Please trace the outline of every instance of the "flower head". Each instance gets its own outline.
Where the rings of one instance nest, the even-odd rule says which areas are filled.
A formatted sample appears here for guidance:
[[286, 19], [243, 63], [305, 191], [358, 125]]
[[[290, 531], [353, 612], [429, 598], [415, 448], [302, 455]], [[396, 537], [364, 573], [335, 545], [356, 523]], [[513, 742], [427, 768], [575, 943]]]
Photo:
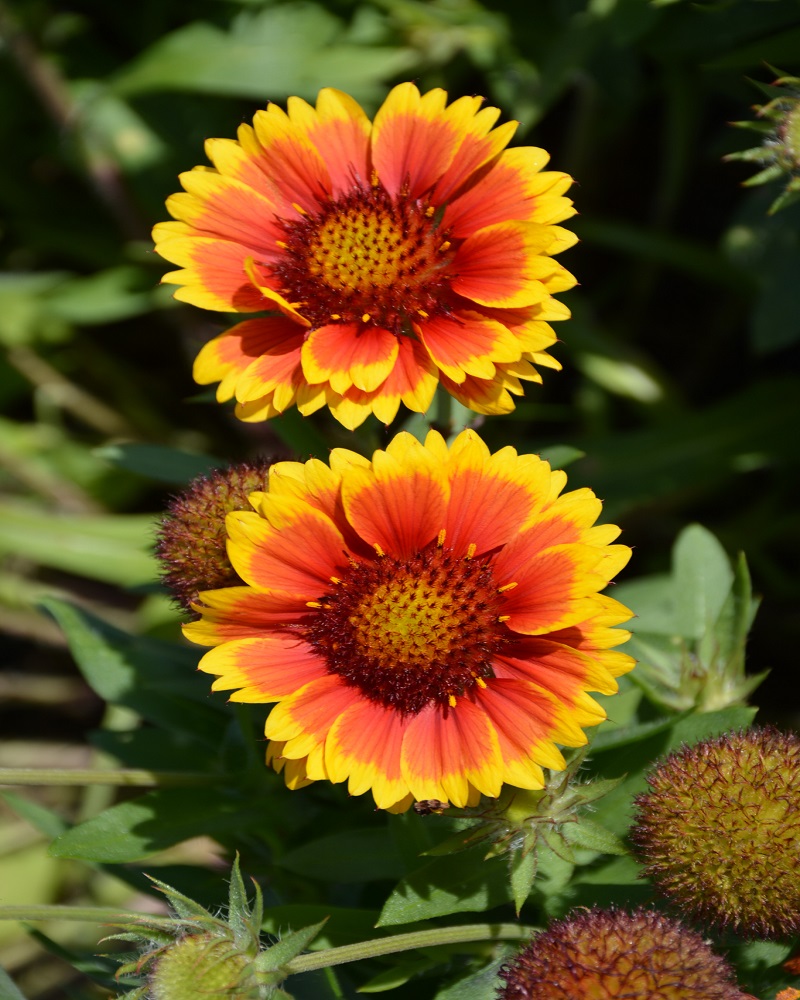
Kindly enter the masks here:
[[239, 129], [238, 140], [212, 139], [205, 146], [214, 168], [199, 167], [180, 176], [184, 189], [166, 202], [175, 220], [154, 227], [157, 252], [182, 268], [163, 279], [181, 286], [175, 297], [205, 308], [240, 313], [271, 311], [273, 316], [245, 320], [204, 346], [195, 363], [194, 376], [200, 384], [219, 382], [218, 400], [237, 399], [237, 415], [245, 421], [265, 420], [296, 404], [304, 415], [328, 405], [335, 417], [351, 430], [372, 413], [388, 424], [402, 403], [418, 413], [427, 410], [438, 382], [469, 408], [488, 414], [509, 412], [523, 381], [542, 381], [534, 365], [561, 367], [545, 351], [556, 339], [548, 322], [570, 314], [551, 294], [574, 286], [574, 278], [551, 256], [574, 243], [574, 235], [555, 224], [575, 214], [564, 193], [572, 181], [565, 173], [542, 170], [549, 156], [536, 147], [506, 148], [517, 123], [492, 128], [500, 112], [472, 96], [446, 104], [447, 94], [439, 88], [422, 95], [412, 83], [395, 86], [371, 123], [355, 100], [334, 89], [321, 90], [315, 107], [290, 97], [287, 113], [272, 103]]
[[654, 911], [639, 909], [631, 913], [594, 908], [587, 911], [578, 911], [553, 924], [501, 970], [500, 976], [505, 982], [498, 995], [498, 1000], [622, 1000], [744, 1000], [747, 995], [738, 990], [729, 965], [713, 952], [700, 935], [684, 927], [680, 923]]
[[602, 506], [588, 488], [561, 494], [567, 477], [536, 457], [505, 448], [492, 455], [475, 432], [465, 431], [448, 447], [440, 434], [431, 431], [424, 444], [403, 432], [370, 461], [342, 448], [331, 452], [329, 467], [320, 461], [277, 463], [271, 467], [268, 492], [251, 495], [254, 511], [228, 514], [229, 557], [246, 585], [203, 593], [196, 608], [203, 620], [184, 626], [190, 640], [216, 647], [204, 656], [199, 668], [217, 676], [215, 690], [234, 690], [233, 700], [278, 703], [267, 719], [268, 759], [294, 788], [318, 779], [347, 782], [351, 795], [372, 791], [378, 807], [402, 811], [416, 799], [475, 805], [481, 794], [497, 796], [503, 783], [534, 789], [543, 787], [542, 766], [561, 769], [565, 763], [554, 743], [577, 747], [587, 741], [581, 728], [601, 722], [605, 714], [586, 691], [616, 692], [614, 677], [632, 668], [632, 659], [612, 649], [629, 635], [612, 627], [630, 618], [628, 609], [599, 593], [629, 558], [629, 548], [611, 544], [620, 532], [614, 525], [593, 526]]
[[662, 761], [648, 778], [651, 790], [637, 797], [637, 812], [631, 835], [649, 876], [661, 892], [698, 920], [708, 920], [748, 937], [790, 937], [800, 931], [800, 882], [797, 877], [800, 860], [800, 738], [769, 728], [723, 735], [680, 750]]
[[235, 464], [224, 469], [214, 470], [192, 481], [188, 488], [171, 499], [157, 535], [156, 553], [162, 567], [162, 582], [180, 607], [188, 611], [200, 591], [228, 586], [241, 582], [227, 557], [226, 548], [225, 516], [231, 511], [250, 509], [248, 498], [252, 492], [266, 488], [271, 460]]

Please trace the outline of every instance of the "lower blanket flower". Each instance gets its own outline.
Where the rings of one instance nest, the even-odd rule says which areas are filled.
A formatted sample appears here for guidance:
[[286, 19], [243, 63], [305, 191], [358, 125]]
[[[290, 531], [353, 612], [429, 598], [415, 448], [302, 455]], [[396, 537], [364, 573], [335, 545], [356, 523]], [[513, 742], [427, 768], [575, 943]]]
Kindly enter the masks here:
[[492, 455], [478, 435], [468, 429], [449, 445], [433, 430], [423, 443], [402, 432], [370, 460], [345, 449], [332, 450], [329, 461], [279, 462], [270, 467], [268, 491], [251, 494], [253, 509], [227, 515], [229, 558], [245, 585], [203, 592], [195, 608], [202, 618], [183, 627], [189, 640], [213, 647], [201, 660], [200, 669], [216, 676], [214, 690], [233, 690], [232, 701], [276, 704], [266, 721], [267, 759], [294, 789], [316, 780], [345, 781], [354, 796], [371, 790], [378, 808], [403, 812], [413, 801], [440, 800], [461, 807], [477, 804], [481, 794], [497, 797], [504, 782], [529, 790], [544, 787], [542, 767], [561, 769], [565, 762], [556, 745], [578, 746], [587, 742], [583, 728], [601, 722], [606, 714], [587, 692], [615, 693], [616, 677], [633, 668], [633, 658], [613, 649], [629, 636], [616, 626], [632, 617], [628, 608], [600, 593], [629, 559], [630, 548], [615, 543], [618, 527], [596, 524], [602, 505], [589, 488], [562, 493], [567, 477], [537, 457], [506, 447]]

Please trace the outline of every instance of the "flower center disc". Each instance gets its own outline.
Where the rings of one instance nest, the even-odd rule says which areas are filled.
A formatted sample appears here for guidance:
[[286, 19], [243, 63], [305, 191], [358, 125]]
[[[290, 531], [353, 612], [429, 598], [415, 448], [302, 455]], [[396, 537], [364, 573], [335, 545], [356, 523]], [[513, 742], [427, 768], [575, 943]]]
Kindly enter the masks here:
[[432, 701], [444, 706], [492, 674], [492, 657], [505, 644], [504, 627], [498, 620], [499, 598], [489, 565], [482, 560], [457, 559], [444, 548], [432, 547], [403, 562], [382, 556], [377, 562], [356, 565], [333, 593], [320, 599], [321, 608], [308, 628], [307, 638], [326, 660], [330, 670], [359, 688], [371, 700], [405, 713], [416, 713]]
[[450, 244], [437, 228], [430, 210], [402, 195], [394, 202], [380, 185], [368, 191], [361, 189], [325, 206], [320, 214], [282, 223], [286, 235], [283, 258], [271, 268], [288, 300], [302, 302], [301, 311], [316, 327], [332, 322], [371, 322], [398, 334], [403, 332], [403, 324], [410, 316], [442, 311], [441, 297], [449, 285], [445, 273], [454, 256]]

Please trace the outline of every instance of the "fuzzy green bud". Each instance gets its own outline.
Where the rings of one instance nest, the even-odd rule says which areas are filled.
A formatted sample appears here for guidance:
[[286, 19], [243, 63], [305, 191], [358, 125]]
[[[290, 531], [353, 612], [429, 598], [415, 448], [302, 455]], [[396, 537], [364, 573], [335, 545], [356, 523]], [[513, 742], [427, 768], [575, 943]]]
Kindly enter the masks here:
[[149, 988], [152, 1000], [254, 1000], [259, 997], [259, 987], [252, 974], [252, 962], [249, 956], [241, 952], [229, 941], [211, 934], [194, 934], [178, 940], [161, 954], [150, 977]]

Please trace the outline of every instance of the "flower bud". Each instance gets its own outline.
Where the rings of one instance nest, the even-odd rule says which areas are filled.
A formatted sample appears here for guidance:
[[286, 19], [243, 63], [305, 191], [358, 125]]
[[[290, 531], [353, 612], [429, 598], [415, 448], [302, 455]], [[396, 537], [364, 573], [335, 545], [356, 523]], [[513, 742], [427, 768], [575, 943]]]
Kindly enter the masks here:
[[540, 934], [499, 972], [505, 984], [498, 993], [498, 1000], [653, 1000], [744, 1000], [748, 996], [738, 989], [729, 965], [713, 952], [701, 936], [660, 913], [642, 908], [630, 913], [613, 909], [595, 909], [575, 911]]
[[685, 913], [747, 937], [787, 938], [800, 932], [800, 738], [769, 727], [725, 735], [684, 748], [666, 758], [648, 777], [650, 791], [636, 797], [637, 812], [631, 834], [637, 853], [654, 885]]
[[273, 460], [262, 460], [252, 463], [241, 463], [211, 472], [194, 480], [185, 491], [172, 498], [157, 535], [156, 553], [162, 567], [162, 582], [180, 607], [188, 611], [200, 591], [237, 585], [241, 583], [227, 556], [225, 517], [230, 512], [251, 509], [248, 498], [251, 493], [268, 489], [268, 473]]

